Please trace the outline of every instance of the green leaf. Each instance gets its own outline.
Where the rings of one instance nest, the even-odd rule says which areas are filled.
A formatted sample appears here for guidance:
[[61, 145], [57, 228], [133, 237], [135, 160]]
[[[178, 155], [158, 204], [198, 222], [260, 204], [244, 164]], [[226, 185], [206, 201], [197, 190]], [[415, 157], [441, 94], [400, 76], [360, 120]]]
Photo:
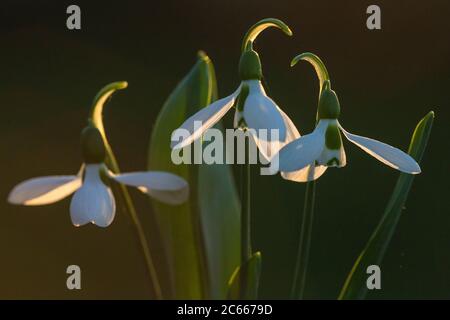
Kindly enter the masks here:
[[[240, 299], [247, 300], [256, 300], [258, 296], [259, 281], [261, 272], [261, 252], [255, 252], [246, 263], [242, 266], [237, 267], [229, 281], [228, 287], [228, 294], [227, 298], [230, 300], [236, 300]], [[248, 282], [246, 285], [246, 296], [241, 297], [240, 287], [241, 277], [240, 279], [241, 272], [241, 268], [246, 268], [245, 273], [246, 271], [247, 276], [246, 278]]]
[[[364, 249], [357, 259], [350, 273], [347, 278], [339, 296], [339, 300], [346, 299], [364, 299], [367, 293], [367, 287], [366, 283], [368, 275], [366, 272], [368, 266], [373, 265], [380, 265], [382, 261], [387, 248], [394, 233], [399, 220], [410, 189], [414, 179], [414, 175], [401, 173], [381, 220]], [[430, 135], [435, 113], [431, 111], [418, 123], [412, 137], [408, 152], [419, 164], [421, 161]]]
[[177, 174], [188, 181], [191, 193], [189, 202], [179, 206], [170, 206], [154, 200], [152, 202], [169, 261], [169, 272], [172, 280], [171, 297], [178, 299], [226, 298], [227, 282], [233, 271], [239, 264], [239, 202], [230, 166], [224, 165], [174, 165], [171, 159], [170, 139], [172, 132], [176, 129], [190, 116], [216, 99], [217, 94], [215, 74], [212, 62], [205, 54], [200, 53], [196, 64], [170, 95], [158, 116], [152, 135], [148, 157], [148, 169], [153, 170], [163, 170]]

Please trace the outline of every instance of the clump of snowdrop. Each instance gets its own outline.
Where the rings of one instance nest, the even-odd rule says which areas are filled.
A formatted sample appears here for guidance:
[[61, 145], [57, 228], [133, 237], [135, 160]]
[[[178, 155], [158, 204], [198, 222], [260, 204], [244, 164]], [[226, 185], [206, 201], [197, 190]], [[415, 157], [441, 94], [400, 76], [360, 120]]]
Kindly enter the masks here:
[[189, 193], [188, 185], [185, 180], [171, 173], [158, 171], [137, 172], [121, 174], [112, 174], [105, 165], [106, 150], [102, 136], [96, 127], [90, 125], [81, 132], [81, 144], [84, 163], [77, 175], [53, 176], [40, 177], [27, 180], [15, 186], [9, 195], [8, 201], [13, 204], [32, 206], [45, 205], [57, 202], [74, 193], [70, 206], [70, 213], [72, 222], [76, 227], [91, 223], [101, 227], [108, 227], [114, 219], [116, 208], [115, 200], [109, 184], [116, 182], [135, 187], [141, 191], [163, 202], [174, 205], [181, 204], [187, 200]]

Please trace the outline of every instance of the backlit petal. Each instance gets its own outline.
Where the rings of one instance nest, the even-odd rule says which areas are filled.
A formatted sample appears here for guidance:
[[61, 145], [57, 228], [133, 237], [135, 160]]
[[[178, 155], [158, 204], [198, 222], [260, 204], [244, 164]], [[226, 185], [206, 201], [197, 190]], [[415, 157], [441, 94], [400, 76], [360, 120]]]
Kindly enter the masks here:
[[417, 174], [421, 172], [420, 166], [418, 164], [411, 156], [404, 152], [396, 148], [382, 142], [369, 138], [349, 133], [339, 124], [340, 128], [344, 134], [347, 139], [378, 160], [387, 165], [393, 168], [403, 172], [413, 174]]
[[327, 120], [321, 120], [313, 132], [297, 139], [283, 147], [279, 153], [279, 170], [283, 172], [291, 172], [300, 170], [313, 163], [317, 160], [323, 150], [325, 141], [324, 133], [328, 124]]
[[149, 171], [145, 172], [138, 172], [121, 174], [113, 176], [112, 178], [121, 183], [136, 187], [143, 192], [146, 193], [163, 202], [174, 205], [180, 204], [186, 201], [189, 196], [189, 185], [184, 179], [171, 173], [158, 171]]
[[100, 177], [99, 171], [101, 165], [97, 164], [86, 165], [85, 178], [82, 186], [74, 195], [71, 202], [70, 210], [72, 222], [76, 226], [80, 226], [90, 222], [101, 227], [106, 227], [110, 225], [114, 219], [116, 208], [114, 197], [109, 187], [104, 184]]
[[[178, 128], [172, 134], [171, 149], [180, 149], [190, 144], [197, 139], [200, 138], [205, 131], [215, 125], [226, 113], [234, 104], [236, 98], [240, 91], [240, 87], [231, 95], [216, 101], [208, 106], [205, 107], [189, 118]], [[175, 139], [181, 136], [181, 141]]]
[[13, 204], [18, 204], [32, 206], [51, 204], [60, 200], [68, 196], [74, 192], [80, 187], [82, 182], [80, 176], [71, 175], [69, 176], [51, 176], [35, 178], [27, 180], [17, 185], [9, 194], [8, 201]]

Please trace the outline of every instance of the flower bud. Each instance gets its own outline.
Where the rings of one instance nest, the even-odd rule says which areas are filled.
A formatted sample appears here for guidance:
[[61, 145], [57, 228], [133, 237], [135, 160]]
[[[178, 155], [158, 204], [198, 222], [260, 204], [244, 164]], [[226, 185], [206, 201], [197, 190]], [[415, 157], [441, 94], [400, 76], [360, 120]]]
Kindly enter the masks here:
[[100, 163], [104, 162], [106, 154], [105, 146], [103, 141], [103, 137], [98, 129], [92, 126], [88, 126], [82, 130], [81, 137], [81, 141], [82, 155], [85, 163], [87, 164], [96, 163]]
[[242, 53], [239, 64], [239, 75], [242, 80], [261, 80], [262, 76], [262, 69], [260, 60], [259, 56], [257, 52], [253, 50], [247, 50]]

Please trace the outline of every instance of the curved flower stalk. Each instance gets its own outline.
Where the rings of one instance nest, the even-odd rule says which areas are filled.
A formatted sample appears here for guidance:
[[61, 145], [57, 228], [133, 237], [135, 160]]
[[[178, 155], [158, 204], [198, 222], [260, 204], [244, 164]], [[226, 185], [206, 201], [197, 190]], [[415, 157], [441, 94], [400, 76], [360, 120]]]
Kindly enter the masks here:
[[13, 189], [9, 195], [8, 201], [13, 204], [33, 206], [50, 204], [61, 200], [74, 193], [70, 206], [70, 213], [72, 222], [76, 227], [91, 223], [101, 227], [108, 227], [114, 219], [116, 208], [115, 200], [110, 188], [110, 182], [114, 181], [137, 188], [141, 191], [163, 202], [174, 205], [181, 204], [187, 200], [189, 192], [188, 184], [181, 178], [173, 174], [165, 172], [139, 172], [120, 174], [114, 174], [109, 171], [104, 163], [105, 157], [105, 146], [99, 130], [91, 125], [82, 130], [81, 139], [84, 162], [78, 174], [66, 176], [51, 176], [35, 178], [22, 182]]
[[[239, 65], [240, 85], [232, 94], [217, 101], [204, 108], [186, 120], [178, 129], [173, 132], [171, 147], [175, 149], [183, 148], [201, 137], [205, 131], [213, 126], [234, 106], [236, 107], [234, 122], [234, 127], [248, 129], [255, 141], [261, 153], [266, 160], [270, 160], [285, 142], [287, 134], [287, 128], [291, 122], [287, 116], [266, 93], [261, 83], [263, 77], [260, 59], [258, 53], [253, 50], [253, 43], [258, 35], [265, 29], [269, 27], [276, 27], [280, 29], [286, 34], [291, 36], [292, 32], [286, 24], [276, 19], [263, 19], [250, 28], [244, 37], [242, 47], [242, 52]], [[278, 136], [272, 136], [272, 130], [277, 130]], [[182, 138], [177, 140], [178, 135]], [[264, 133], [260, 134], [262, 128]]]
[[[341, 133], [350, 141], [375, 158], [385, 164], [404, 173], [417, 174], [421, 172], [420, 168], [416, 161], [406, 153], [398, 149], [379, 141], [350, 133], [344, 129], [338, 120], [340, 113], [340, 106], [338, 98], [336, 94], [331, 88], [331, 84], [329, 80], [325, 80], [320, 94], [317, 117], [318, 121], [316, 127], [313, 132], [299, 138], [283, 147], [279, 153], [279, 165], [280, 171], [293, 172], [314, 164], [327, 167], [342, 167], [346, 165], [346, 156], [342, 142]], [[306, 56], [315, 58], [315, 60], [308, 60], [315, 65], [316, 71], [320, 69], [319, 74], [328, 74], [322, 62], [320, 65], [314, 62], [321, 61], [318, 57], [308, 52], [293, 59], [293, 65], [297, 61]], [[319, 177], [311, 177], [312, 181]]]

